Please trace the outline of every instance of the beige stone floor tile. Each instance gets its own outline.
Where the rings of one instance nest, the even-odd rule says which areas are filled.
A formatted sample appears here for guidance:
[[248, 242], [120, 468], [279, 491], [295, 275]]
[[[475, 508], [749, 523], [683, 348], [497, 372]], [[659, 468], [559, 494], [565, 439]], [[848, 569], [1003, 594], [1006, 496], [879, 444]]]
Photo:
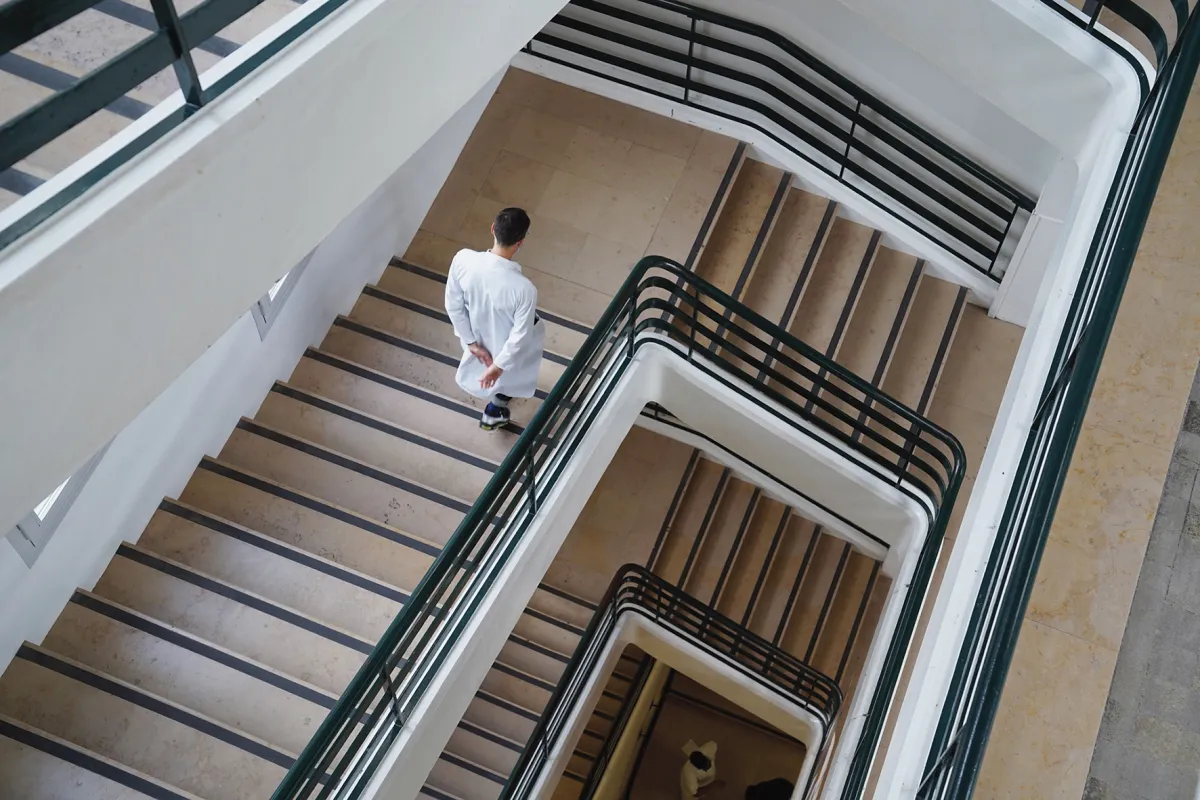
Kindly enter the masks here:
[[[423, 228], [418, 230], [403, 256], [404, 261], [444, 274], [448, 273], [450, 263], [457, 252], [468, 247], [465, 243], [435, 233], [427, 229]], [[455, 235], [461, 227], [461, 219], [455, 231]]]
[[450, 238], [457, 236], [468, 214], [476, 202], [479, 192], [464, 179], [452, 173], [440, 190], [422, 223], [422, 229], [430, 234]]
[[581, 126], [576, 132], [564, 153], [561, 168], [569, 173], [594, 180], [619, 189], [623, 168], [632, 143], [600, 132], [592, 128]]
[[720, 185], [722, 173], [713, 171], [690, 161], [676, 185], [652, 238], [645, 251], [645, 255], [661, 255], [681, 263], [685, 261]]
[[976, 475], [981, 464], [994, 422], [994, 417], [982, 412], [950, 402], [945, 394], [935, 393], [928, 415], [933, 422], [947, 430], [957, 438], [963, 446], [966, 456], [966, 475], [972, 478]]
[[584, 231], [603, 232], [595, 230], [598, 221], [611, 205], [621, 201], [621, 194], [607, 185], [557, 169], [553, 174], [539, 203], [530, 210], [541, 217], [562, 222]]
[[1111, 430], [1120, 431], [1134, 439], [1161, 448], [1171, 448], [1178, 433], [1200, 348], [1163, 348], [1156, 343], [1133, 343], [1124, 339], [1111, 342], [1106, 351], [1088, 408], [1088, 422]]
[[503, 150], [495, 160], [480, 189], [481, 196], [499, 203], [503, 206], [515, 206], [530, 210], [538, 207], [554, 175], [554, 169], [542, 163]]
[[696, 145], [689, 159], [689, 164], [714, 172], [724, 172], [738, 145], [738, 140], [710, 131], [703, 131], [698, 138]]
[[574, 264], [581, 253], [588, 234], [567, 224], [534, 215], [532, 219], [530, 234], [517, 257], [521, 264], [550, 274], [559, 275], [564, 266]]
[[638, 109], [633, 109], [626, 118], [622, 127], [623, 138], [627, 138], [636, 144], [679, 159], [689, 158], [701, 136], [702, 129], [664, 115]]
[[668, 200], [664, 198], [640, 196], [621, 196], [601, 213], [593, 230], [603, 232], [605, 236], [629, 245], [644, 252], [648, 248], [665, 211]]
[[1023, 625], [989, 743], [988, 756], [984, 761], [974, 796], [980, 800], [1077, 800], [1082, 796], [1097, 731], [1100, 724], [1116, 659], [1116, 652], [1028, 619]]
[[452, 172], [475, 189], [480, 189], [511, 134], [523, 109], [510, 103], [501, 97], [493, 96], [460, 153]]
[[965, 309], [937, 390], [938, 395], [955, 404], [994, 416], [999, 408], [1022, 335], [1024, 331], [1018, 326], [988, 317], [986, 311], [978, 306], [968, 305]]
[[1026, 617], [1115, 651], [1119, 647], [1170, 457], [1170, 451], [1157, 449], [1095, 426], [1085, 426], [1078, 441]]
[[[490, 229], [498, 213], [505, 207], [504, 203], [479, 195], [472, 202], [458, 231], [451, 235], [435, 230], [433, 232], [464, 243], [466, 247], [478, 250], [488, 250], [494, 242]], [[517, 256], [518, 261], [524, 262], [524, 255], [528, 242], [521, 248], [521, 255]], [[531, 220], [530, 237], [536, 237]]]
[[568, 146], [579, 128], [578, 124], [555, 115], [531, 108], [520, 108], [510, 134], [504, 144], [505, 150], [554, 167], [561, 166]]
[[626, 154], [620, 167], [619, 186], [622, 195], [644, 196], [648, 198], [664, 200], [670, 196], [687, 166], [687, 157], [679, 157], [658, 151], [635, 143]]

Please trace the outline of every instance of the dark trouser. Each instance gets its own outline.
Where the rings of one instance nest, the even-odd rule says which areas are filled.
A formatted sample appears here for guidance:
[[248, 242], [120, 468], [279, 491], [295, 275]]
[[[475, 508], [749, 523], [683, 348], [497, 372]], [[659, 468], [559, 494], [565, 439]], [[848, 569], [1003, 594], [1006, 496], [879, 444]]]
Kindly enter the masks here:
[[507, 407], [512, 398], [508, 396], [497, 392], [493, 397], [491, 402], [500, 407]]

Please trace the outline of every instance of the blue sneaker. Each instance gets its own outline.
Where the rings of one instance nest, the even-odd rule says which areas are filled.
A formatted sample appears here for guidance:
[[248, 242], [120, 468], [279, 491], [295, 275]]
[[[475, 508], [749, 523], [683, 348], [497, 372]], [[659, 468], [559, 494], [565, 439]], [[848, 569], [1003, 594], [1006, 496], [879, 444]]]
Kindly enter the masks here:
[[509, 408], [498, 406], [489, 402], [485, 408], [480, 421], [480, 427], [487, 431], [492, 431], [500, 429], [510, 423], [511, 415]]

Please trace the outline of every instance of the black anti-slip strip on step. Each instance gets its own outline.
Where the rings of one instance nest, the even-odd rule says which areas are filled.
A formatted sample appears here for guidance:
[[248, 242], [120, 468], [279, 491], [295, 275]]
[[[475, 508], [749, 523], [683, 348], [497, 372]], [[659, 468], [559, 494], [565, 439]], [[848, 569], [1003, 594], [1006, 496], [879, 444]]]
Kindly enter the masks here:
[[930, 405], [935, 388], [951, 347], [957, 327], [964, 312], [968, 290], [963, 286], [958, 292], [940, 341], [938, 349], [919, 402], [915, 411], [920, 415], [925, 415]]
[[310, 687], [188, 635], [168, 626], [91, 595], [76, 592], [69, 601], [93, 612], [215, 662], [327, 709], [332, 709], [337, 699]]
[[716, 488], [707, 508], [698, 531], [690, 549], [677, 584], [680, 588], [685, 587], [695, 561], [708, 536], [715, 513], [719, 505], [724, 501], [725, 495], [732, 472], [731, 468], [725, 467], [720, 474]]
[[304, 495], [261, 479], [205, 457], [197, 467], [304, 507], [428, 555], [436, 557], [440, 552], [440, 548], [430, 543], [409, 536], [399, 531], [392, 529], [328, 504], [309, 496]]
[[708, 604], [716, 609], [719, 602], [721, 594], [733, 565], [739, 554], [741, 546], [749, 527], [752, 518], [756, 511], [762, 494], [761, 489], [756, 487], [751, 496], [738, 528], [728, 556], [725, 560]]
[[851, 546], [847, 542], [843, 547], [832, 579], [821, 608], [803, 659], [806, 663], [810, 663], [827, 620], [830, 609], [840, 588], [840, 584], [851, 552]]
[[123, 543], [118, 550], [118, 555], [169, 576], [206, 590], [237, 603], [248, 607], [325, 639], [368, 656], [373, 648], [371, 644], [259, 597], [249, 594], [229, 585], [184, 568]]
[[477, 699], [495, 706], [515, 715], [519, 716], [528, 721], [536, 723], [539, 719], [538, 714], [517, 704], [493, 694], [480, 690], [475, 696]]
[[495, 661], [492, 668], [502, 673], [528, 684], [548, 692], [553, 692], [556, 685], [510, 666], [500, 661]]
[[857, 305], [863, 286], [877, 253], [882, 235], [881, 231], [873, 230], [866, 249], [849, 291], [825, 354], [827, 358], [833, 359], [843, 339], [854, 309]]
[[550, 648], [513, 633], [511, 633], [507, 640], [516, 646], [522, 647], [552, 660], [565, 664], [570, 663], [570, 657]]
[[[457, 369], [460, 360], [455, 357], [415, 343], [390, 333], [363, 324], [344, 316], [340, 316], [335, 319], [333, 325], [415, 354], [423, 358]], [[534, 395], [536, 399], [543, 400], [548, 396], [548, 392], [537, 389]]]
[[499, 465], [487, 460], [439, 442], [425, 438], [421, 435], [376, 418], [361, 413], [356, 410], [303, 390], [277, 382], [270, 391], [319, 409], [429, 450], [489, 472], [494, 472]]
[[799, 569], [788, 596], [785, 606], [775, 633], [771, 640], [772, 644], [778, 646], [790, 620], [800, 589], [812, 560], [813, 554], [822, 535], [822, 526], [814, 526]]
[[767, 576], [773, 564], [775, 555], [784, 532], [789, 522], [792, 511], [790, 507], [785, 507], [773, 537], [770, 543], [761, 568], [757, 577], [740, 624], [744, 627], [748, 627]]
[[[388, 303], [448, 325], [452, 324], [448, 315], [444, 312], [398, 296], [372, 285], [367, 285], [363, 290], [363, 294]], [[569, 365], [571, 358], [543, 349], [543, 358], [554, 363], [564, 366]]]
[[[0, 70], [43, 87], [57, 92], [69, 89], [78, 83], [78, 77], [19, 55], [12, 52], [0, 55]], [[108, 111], [131, 120], [136, 120], [151, 110], [153, 106], [125, 95], [115, 100], [106, 107]]]
[[[305, 357], [373, 382], [418, 398], [477, 421], [480, 415], [479, 409], [423, 389], [338, 357], [309, 347], [305, 353]], [[505, 430], [518, 435], [525, 429], [516, 423], [509, 423]]]
[[439, 758], [444, 761], [486, 779], [496, 783], [502, 786], [506, 781], [508, 776], [503, 776], [485, 767], [481, 766], [449, 752], [443, 751]]
[[585, 633], [584, 629], [527, 606], [523, 613], [533, 618], [559, 628], [580, 637]]
[[287, 769], [291, 767], [294, 759], [289, 755], [190, 712], [99, 674], [59, 659], [48, 653], [24, 645], [18, 650], [17, 657], [140, 707], [257, 757]]
[[163, 499], [158, 507], [161, 511], [187, 520], [195, 524], [306, 567], [377, 595], [402, 604], [408, 601], [410, 595], [398, 589], [374, 580], [367, 576], [344, 569], [337, 564], [317, 558], [304, 551], [287, 547], [268, 536], [251, 533], [241, 527], [203, 512], [181, 505], [171, 499]]
[[[437, 272], [402, 260], [398, 258], [393, 258], [388, 266], [409, 272], [444, 285], [447, 281], [447, 276]], [[539, 308], [537, 312], [538, 316], [548, 321], [582, 334], [586, 335], [591, 333], [592, 328], [582, 323], [556, 315]]]
[[881, 563], [877, 561], [873, 563], [870, 576], [850, 631], [848, 636], [848, 640], [839, 663], [834, 679], [835, 683], [841, 685], [843, 676], [855, 644], [880, 571]]
[[678, 511], [684, 495], [697, 468], [700, 455], [700, 449], [694, 449], [687, 464], [668, 508], [656, 539], [646, 563], [647, 568], [654, 569], [667, 535]]
[[590, 601], [572, 594], [543, 582], [539, 584], [538, 589], [592, 611], [598, 610], [598, 606]]
[[347, 457], [323, 447], [266, 427], [244, 418], [236, 424], [238, 429], [272, 441], [289, 448], [388, 485], [437, 504], [464, 514], [470, 509], [470, 504], [398, 476]]
[[433, 787], [425, 783], [419, 792], [436, 800], [461, 800], [461, 799]]
[[461, 719], [457, 727], [473, 735], [477, 736], [514, 752], [520, 753], [522, 749], [522, 745], [490, 731], [480, 726], [465, 719]]
[[683, 265], [687, 271], [693, 271], [696, 260], [715, 222], [720, 209], [727, 195], [740, 166], [747, 146], [745, 142], [738, 142], [734, 152], [727, 166], [717, 190], [702, 222], [701, 226]]
[[784, 173], [778, 185], [732, 292], [731, 296], [736, 300], [741, 300], [751, 275], [777, 219], [794, 176], [790, 173]]
[[132, 773], [109, 761], [97, 757], [87, 752], [67, 745], [60, 741], [43, 736], [36, 732], [0, 719], [0, 735], [47, 754], [120, 785], [138, 792], [154, 800], [190, 800], [186, 797], [156, 782]]
[[[829, 200], [816, 233], [807, 253], [800, 272], [789, 296], [788, 301], [779, 321], [779, 326], [785, 330], [790, 330], [799, 302], [807, 286], [816, 262], [821, 252], [835, 218], [837, 207], [836, 201]], [[774, 360], [773, 356], [767, 355], [758, 376], [758, 382], [764, 381]], [[780, 342], [779, 338], [772, 338], [771, 352], [777, 351]]]

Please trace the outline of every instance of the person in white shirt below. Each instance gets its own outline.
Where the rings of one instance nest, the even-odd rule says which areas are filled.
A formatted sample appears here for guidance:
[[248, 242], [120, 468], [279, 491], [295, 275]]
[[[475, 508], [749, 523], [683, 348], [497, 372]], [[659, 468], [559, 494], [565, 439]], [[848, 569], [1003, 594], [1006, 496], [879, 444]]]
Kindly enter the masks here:
[[712, 740], [701, 746], [691, 739], [682, 747], [686, 759], [681, 769], [680, 778], [681, 800], [696, 800], [705, 789], [716, 782], [715, 757], [718, 745]]
[[513, 258], [522, 245], [530, 226], [530, 218], [521, 208], [507, 208], [499, 212], [492, 226], [493, 248], [484, 252], [463, 249], [452, 259], [445, 291], [446, 309], [464, 351], [456, 376], [457, 383], [467, 393], [488, 401], [479, 425], [486, 430], [497, 430], [510, 422], [509, 401], [514, 397], [534, 397], [543, 350], [544, 326], [536, 314], [537, 290]]

